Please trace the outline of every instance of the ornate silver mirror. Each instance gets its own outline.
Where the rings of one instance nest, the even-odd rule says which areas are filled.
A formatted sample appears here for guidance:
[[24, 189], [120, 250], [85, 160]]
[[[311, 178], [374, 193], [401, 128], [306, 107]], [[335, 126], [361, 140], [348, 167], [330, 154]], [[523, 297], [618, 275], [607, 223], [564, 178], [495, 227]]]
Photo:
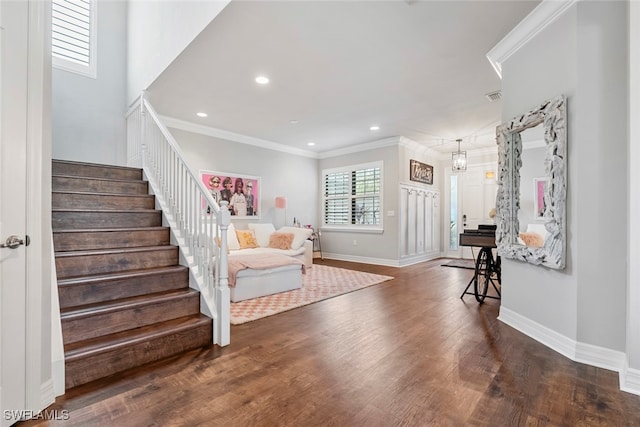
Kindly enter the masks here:
[[566, 231], [566, 98], [562, 94], [529, 112], [497, 127], [499, 183], [496, 203], [497, 219], [496, 241], [499, 255], [556, 269], [563, 269], [565, 265]]

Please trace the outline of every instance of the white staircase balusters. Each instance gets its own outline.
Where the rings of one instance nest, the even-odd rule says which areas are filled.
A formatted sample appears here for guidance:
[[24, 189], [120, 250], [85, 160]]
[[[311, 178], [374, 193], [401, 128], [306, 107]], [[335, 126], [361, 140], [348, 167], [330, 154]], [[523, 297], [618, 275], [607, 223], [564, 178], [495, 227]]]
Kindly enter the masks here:
[[181, 250], [184, 261], [190, 269], [191, 286], [201, 292], [201, 311], [212, 318], [214, 323], [213, 342], [221, 346], [229, 345], [230, 339], [230, 304], [228, 284], [227, 253], [227, 232], [231, 217], [225, 201], [219, 207], [197, 174], [190, 169], [178, 145], [143, 94], [133, 105], [127, 114], [127, 149], [128, 165], [142, 168], [145, 175], [177, 243]]

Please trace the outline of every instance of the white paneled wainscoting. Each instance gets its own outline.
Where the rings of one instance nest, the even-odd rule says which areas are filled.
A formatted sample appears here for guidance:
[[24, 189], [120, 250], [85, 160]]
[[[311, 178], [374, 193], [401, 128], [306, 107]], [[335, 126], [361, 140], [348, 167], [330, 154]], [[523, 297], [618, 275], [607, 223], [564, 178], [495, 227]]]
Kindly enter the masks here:
[[399, 188], [399, 234], [400, 266], [407, 265], [439, 257], [441, 240], [440, 233], [441, 228], [440, 219], [440, 191], [407, 184], [401, 184]]

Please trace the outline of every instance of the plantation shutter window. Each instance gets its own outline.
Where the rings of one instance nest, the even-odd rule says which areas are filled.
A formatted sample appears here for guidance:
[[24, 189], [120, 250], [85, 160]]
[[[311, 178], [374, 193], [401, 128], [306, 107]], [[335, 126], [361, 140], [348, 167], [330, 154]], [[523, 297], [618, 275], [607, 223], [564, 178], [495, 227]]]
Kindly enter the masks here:
[[323, 220], [324, 226], [335, 226], [349, 228], [368, 228], [379, 229], [381, 225], [381, 210], [382, 188], [381, 184], [382, 170], [381, 161], [376, 163], [323, 171]]
[[52, 58], [54, 67], [96, 78], [96, 29], [95, 26], [96, 0], [52, 0]]

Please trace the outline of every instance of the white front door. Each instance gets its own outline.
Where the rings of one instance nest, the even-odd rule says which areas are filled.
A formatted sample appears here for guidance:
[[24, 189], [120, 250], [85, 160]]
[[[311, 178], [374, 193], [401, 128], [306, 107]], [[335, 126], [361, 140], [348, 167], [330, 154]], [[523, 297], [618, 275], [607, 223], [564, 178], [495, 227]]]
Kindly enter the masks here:
[[473, 248], [473, 255], [470, 247], [462, 247], [458, 245], [458, 236], [466, 229], [477, 229], [479, 224], [493, 224], [493, 219], [488, 215], [494, 206], [497, 189], [497, 182], [494, 177], [487, 178], [487, 172], [496, 172], [497, 162], [476, 165], [469, 165], [466, 172], [454, 174], [449, 170], [445, 170], [446, 187], [446, 200], [448, 208], [448, 215], [449, 221], [445, 221], [446, 225], [445, 233], [448, 237], [448, 246], [445, 252], [448, 257], [473, 258], [478, 252], [477, 248]]
[[[0, 219], [0, 244], [6, 245], [8, 237], [14, 235], [24, 242], [26, 234], [26, 220], [27, 128], [28, 94], [27, 90], [28, 70], [28, 2], [12, 1], [0, 1]], [[14, 248], [6, 247], [0, 248], [0, 390], [1, 426], [8, 426], [15, 423], [22, 416], [20, 411], [27, 409], [26, 361], [26, 287], [27, 249], [23, 243]]]

